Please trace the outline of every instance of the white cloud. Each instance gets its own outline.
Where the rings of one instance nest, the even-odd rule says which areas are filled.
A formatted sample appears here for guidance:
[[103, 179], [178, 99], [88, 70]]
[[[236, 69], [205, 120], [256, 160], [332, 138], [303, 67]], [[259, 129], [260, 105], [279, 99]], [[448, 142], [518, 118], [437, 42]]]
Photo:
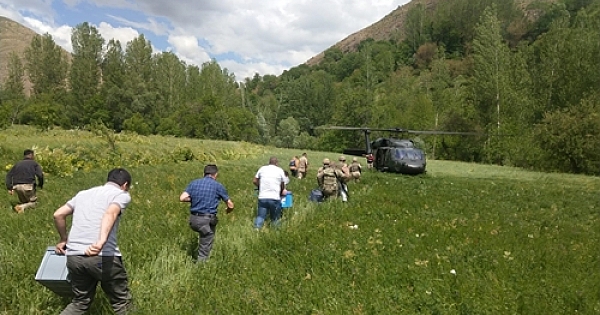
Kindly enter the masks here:
[[188, 64], [200, 65], [205, 62], [212, 60], [209, 55], [199, 44], [198, 40], [195, 36], [189, 35], [169, 35], [168, 41], [173, 47], [173, 52], [177, 54], [180, 58]]
[[32, 18], [28, 17], [24, 17], [25, 26], [29, 27], [38, 33], [43, 34], [47, 33], [52, 36], [56, 44], [66, 49], [67, 51], [72, 52], [71, 38], [72, 26], [65, 25], [54, 27], [39, 20]]
[[147, 30], [157, 35], [166, 35], [168, 31], [168, 26], [163, 23], [158, 22], [153, 18], [148, 18], [146, 22], [136, 22], [114, 15], [107, 15], [117, 21], [123, 24], [134, 28], [143, 30]]
[[229, 73], [234, 73], [237, 81], [242, 81], [246, 78], [251, 78], [257, 73], [264, 75], [268, 74], [277, 75], [281, 74], [285, 70], [290, 68], [279, 65], [266, 63], [267, 62], [253, 62], [241, 63], [234, 60], [223, 60], [218, 62], [222, 69], [223, 68], [227, 69]]
[[110, 24], [105, 22], [101, 22], [97, 28], [99, 32], [108, 44], [108, 41], [112, 39], [119, 40], [122, 47], [125, 47], [128, 42], [138, 37], [140, 34], [138, 31], [130, 27], [115, 27]]
[[[348, 36], [378, 21], [400, 5], [406, 4], [410, 0], [281, 0], [265, 1], [243, 0], [180, 0], [176, 2], [159, 0], [0, 0], [0, 14], [24, 24], [41, 33], [49, 32], [61, 46], [70, 49], [70, 27], [53, 21], [68, 14], [75, 15], [80, 22], [89, 21], [88, 13], [100, 22], [98, 28], [105, 39], [116, 38], [124, 44], [141, 33], [151, 33], [166, 40], [171, 47], [154, 47], [156, 51], [173, 50], [183, 61], [200, 65], [214, 56], [239, 56], [230, 60], [217, 60], [221, 65], [235, 73], [238, 81], [257, 72], [262, 75], [269, 74], [279, 74], [283, 71], [304, 62]], [[98, 6], [98, 11], [82, 10], [77, 6], [82, 3]]]

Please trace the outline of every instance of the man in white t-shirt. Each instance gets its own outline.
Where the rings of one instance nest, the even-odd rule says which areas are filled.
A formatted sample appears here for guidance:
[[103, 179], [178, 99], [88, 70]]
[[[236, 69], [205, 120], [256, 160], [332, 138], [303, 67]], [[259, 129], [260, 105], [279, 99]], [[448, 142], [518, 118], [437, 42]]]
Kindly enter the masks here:
[[254, 221], [254, 227], [259, 229], [263, 226], [268, 214], [274, 226], [278, 225], [281, 215], [282, 210], [281, 203], [281, 197], [285, 187], [285, 175], [283, 170], [278, 165], [278, 159], [275, 157], [270, 157], [268, 165], [260, 167], [253, 179], [253, 184], [258, 187], [259, 190], [257, 212], [257, 216]]
[[[121, 253], [117, 244], [117, 235], [120, 219], [131, 201], [131, 197], [128, 191], [131, 185], [131, 174], [123, 168], [115, 168], [109, 172], [106, 184], [81, 191], [54, 212], [54, 222], [60, 238], [55, 250], [57, 254], [66, 255], [66, 264], [70, 278], [73, 295], [72, 301], [63, 311], [61, 315], [83, 314], [89, 309], [94, 299], [98, 281], [107, 296], [115, 313], [119, 315], [125, 314], [133, 308], [132, 297], [129, 289], [127, 273], [124, 267]], [[67, 234], [67, 220], [68, 216], [72, 216], [71, 228]]]

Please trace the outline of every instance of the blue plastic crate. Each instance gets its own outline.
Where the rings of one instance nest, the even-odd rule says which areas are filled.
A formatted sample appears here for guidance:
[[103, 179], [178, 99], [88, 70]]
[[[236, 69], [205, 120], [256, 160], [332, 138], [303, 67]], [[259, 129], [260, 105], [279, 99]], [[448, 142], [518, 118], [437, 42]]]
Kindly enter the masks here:
[[291, 208], [293, 204], [293, 195], [291, 191], [288, 191], [286, 196], [282, 198], [281, 202], [282, 208]]
[[55, 254], [55, 246], [48, 246], [41, 263], [35, 276], [35, 280], [49, 289], [58, 295], [65, 297], [72, 297], [73, 295], [67, 268], [66, 265], [66, 256]]

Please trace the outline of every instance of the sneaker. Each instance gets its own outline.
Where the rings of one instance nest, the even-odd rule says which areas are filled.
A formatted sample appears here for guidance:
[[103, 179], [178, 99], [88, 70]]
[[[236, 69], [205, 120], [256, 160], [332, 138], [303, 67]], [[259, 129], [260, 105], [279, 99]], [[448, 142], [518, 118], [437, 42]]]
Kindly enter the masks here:
[[14, 208], [15, 212], [20, 213], [18, 214], [24, 213], [24, 208], [20, 205], [16, 205]]

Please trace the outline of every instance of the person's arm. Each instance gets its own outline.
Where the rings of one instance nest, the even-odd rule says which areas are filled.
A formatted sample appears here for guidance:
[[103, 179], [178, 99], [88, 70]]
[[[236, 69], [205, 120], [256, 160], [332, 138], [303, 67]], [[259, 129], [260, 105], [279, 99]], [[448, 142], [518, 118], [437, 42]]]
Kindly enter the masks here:
[[98, 240], [93, 244], [88, 247], [84, 253], [88, 256], [95, 256], [99, 254], [107, 240], [108, 236], [121, 212], [121, 207], [115, 203], [111, 203], [106, 211], [103, 216], [100, 228], [100, 234]]
[[56, 210], [53, 216], [55, 226], [59, 234], [60, 239], [56, 246], [55, 251], [58, 255], [59, 254], [65, 255], [65, 246], [67, 242], [67, 227], [66, 218], [73, 213], [73, 210], [67, 203]]
[[38, 187], [41, 189], [43, 189], [44, 183], [44, 175], [41, 167], [39, 164], [35, 166], [35, 174], [38, 180]]
[[259, 178], [255, 177], [253, 179], [253, 184], [257, 187], [259, 187], [260, 183], [260, 182]]
[[180, 202], [191, 202], [191, 197], [188, 192], [184, 191], [180, 196], [179, 198]]

